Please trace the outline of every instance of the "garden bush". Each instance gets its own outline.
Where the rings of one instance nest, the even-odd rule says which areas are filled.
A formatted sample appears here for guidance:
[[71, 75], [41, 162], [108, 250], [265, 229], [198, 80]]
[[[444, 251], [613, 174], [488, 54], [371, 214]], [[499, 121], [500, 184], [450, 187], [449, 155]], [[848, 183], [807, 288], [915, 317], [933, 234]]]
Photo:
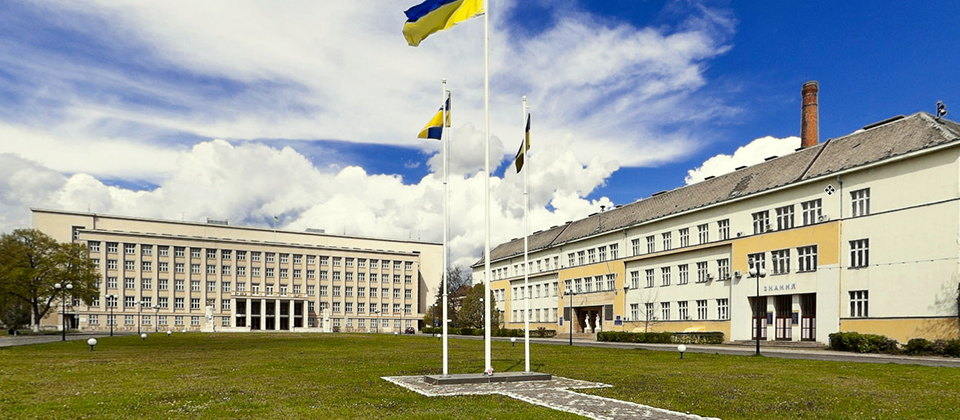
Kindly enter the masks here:
[[900, 353], [900, 349], [899, 342], [882, 335], [872, 334], [861, 334], [857, 332], [837, 332], [829, 335], [830, 349], [840, 351], [845, 351], [861, 353], [875, 353], [896, 354]]

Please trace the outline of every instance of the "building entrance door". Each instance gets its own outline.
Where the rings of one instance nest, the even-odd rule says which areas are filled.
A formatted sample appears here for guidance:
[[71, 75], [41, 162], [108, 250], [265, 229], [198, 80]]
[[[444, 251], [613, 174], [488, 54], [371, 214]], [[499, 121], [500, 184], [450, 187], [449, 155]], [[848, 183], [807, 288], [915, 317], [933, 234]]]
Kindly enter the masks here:
[[775, 296], [776, 317], [775, 319], [776, 327], [776, 340], [781, 340], [785, 341], [792, 340], [792, 295], [787, 295], [785, 296]]
[[760, 323], [760, 335], [759, 339], [763, 340], [767, 340], [767, 321], [766, 317], [767, 299], [766, 297], [752, 297], [750, 299], [752, 314], [751, 321], [751, 339], [756, 340], [757, 338], [757, 324]]
[[801, 341], [816, 341], [816, 294], [805, 294], [800, 296], [801, 316]]

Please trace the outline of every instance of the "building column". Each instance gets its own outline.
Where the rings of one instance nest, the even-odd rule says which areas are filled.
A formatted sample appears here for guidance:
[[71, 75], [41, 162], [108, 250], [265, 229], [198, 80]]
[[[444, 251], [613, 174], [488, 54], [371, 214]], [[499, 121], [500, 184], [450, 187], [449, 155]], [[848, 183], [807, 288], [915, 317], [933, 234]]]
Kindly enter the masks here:
[[245, 299], [246, 314], [245, 315], [246, 324], [245, 324], [248, 329], [251, 329], [252, 307], [252, 300], [248, 298], [249, 299]]
[[280, 322], [281, 312], [281, 299], [275, 299], [274, 302], [275, 311], [274, 320], [274, 330], [279, 332], [281, 324]]
[[235, 328], [236, 326], [236, 322], [237, 304], [236, 298], [231, 297], [231, 304], [230, 309], [231, 307], [230, 316], [230, 322], [229, 324], [231, 328]]
[[266, 299], [261, 299], [260, 314], [260, 330], [266, 330]]
[[289, 302], [289, 317], [288, 326], [290, 331], [293, 331], [295, 326], [295, 318], [296, 320], [295, 310], [296, 302], [292, 298]]

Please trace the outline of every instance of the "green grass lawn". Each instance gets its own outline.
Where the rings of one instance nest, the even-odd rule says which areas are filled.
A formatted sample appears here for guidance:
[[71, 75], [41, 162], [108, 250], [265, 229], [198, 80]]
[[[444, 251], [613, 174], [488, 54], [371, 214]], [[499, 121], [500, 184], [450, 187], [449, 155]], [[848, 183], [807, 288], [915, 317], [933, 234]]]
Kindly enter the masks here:
[[[346, 418], [577, 418], [571, 415], [499, 396], [476, 396], [428, 398], [379, 379], [383, 376], [440, 374], [440, 342], [431, 337], [352, 334], [195, 334], [151, 335], [145, 342], [134, 336], [103, 338], [93, 353], [82, 341], [4, 348], [0, 348], [0, 418], [285, 418], [335, 419]], [[917, 366], [822, 362], [743, 356], [726, 356], [688, 353], [683, 361], [673, 352], [539, 345], [533, 345], [534, 370], [577, 379], [607, 383], [614, 387], [582, 392], [725, 419], [840, 418], [923, 418], [960, 419], [960, 369]], [[483, 371], [483, 341], [450, 340], [450, 373], [474, 373]], [[498, 371], [523, 371], [523, 348], [504, 342], [493, 342], [494, 367]]]

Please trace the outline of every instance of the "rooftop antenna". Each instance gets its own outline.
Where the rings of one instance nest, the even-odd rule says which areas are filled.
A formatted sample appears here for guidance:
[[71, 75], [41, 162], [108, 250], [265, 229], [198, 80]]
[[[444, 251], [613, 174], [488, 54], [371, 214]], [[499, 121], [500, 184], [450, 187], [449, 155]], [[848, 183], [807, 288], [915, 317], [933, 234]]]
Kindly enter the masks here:
[[946, 105], [942, 102], [944, 101], [938, 101], [936, 105], [936, 116], [935, 118], [938, 122], [943, 116], [947, 115], [948, 111], [947, 112]]

